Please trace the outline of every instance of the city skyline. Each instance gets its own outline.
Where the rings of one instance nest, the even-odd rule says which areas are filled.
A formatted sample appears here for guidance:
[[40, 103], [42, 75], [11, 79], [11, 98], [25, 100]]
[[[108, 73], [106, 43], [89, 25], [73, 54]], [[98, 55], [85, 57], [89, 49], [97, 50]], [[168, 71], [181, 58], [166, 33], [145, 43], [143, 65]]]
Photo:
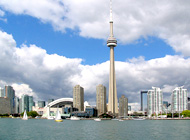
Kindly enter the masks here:
[[[78, 83], [85, 88], [85, 100], [95, 105], [96, 85], [101, 84], [105, 85], [108, 90], [109, 76], [109, 53], [106, 46], [106, 42], [109, 32], [108, 21], [109, 23], [109, 0], [105, 1], [85, 1], [78, 3], [73, 1], [62, 3], [44, 0], [44, 4], [37, 1], [26, 2], [22, 1], [13, 3], [8, 0], [0, 2], [0, 50], [1, 48], [0, 61], [1, 65], [0, 72], [0, 86], [9, 85], [13, 86], [18, 96], [26, 92], [30, 95], [34, 96], [35, 100], [46, 100], [49, 98], [72, 97], [72, 87]], [[119, 43], [115, 53], [116, 76], [117, 84], [118, 98], [123, 94], [129, 99], [129, 103], [133, 103], [140, 106], [140, 91], [149, 89], [153, 86], [160, 87], [165, 95], [165, 100], [170, 100], [171, 91], [176, 87], [184, 85], [186, 89], [190, 89], [189, 69], [190, 71], [189, 45], [188, 41], [190, 40], [189, 30], [188, 26], [189, 22], [186, 18], [188, 13], [188, 3], [168, 2], [161, 1], [156, 3], [147, 1], [120, 1], [113, 1], [114, 5], [114, 34]], [[173, 11], [175, 4], [179, 6], [176, 11]], [[168, 4], [168, 7], [163, 6]]]

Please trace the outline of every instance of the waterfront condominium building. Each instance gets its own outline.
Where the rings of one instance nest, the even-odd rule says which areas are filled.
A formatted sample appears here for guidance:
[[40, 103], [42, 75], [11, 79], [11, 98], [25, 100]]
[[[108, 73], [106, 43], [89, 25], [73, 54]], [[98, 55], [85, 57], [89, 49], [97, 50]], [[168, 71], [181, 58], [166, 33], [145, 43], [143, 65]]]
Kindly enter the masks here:
[[156, 87], [152, 87], [152, 89], [150, 90], [148, 90], [147, 97], [147, 106], [148, 110], [147, 110], [148, 112], [148, 116], [150, 117], [153, 113], [153, 115], [157, 115], [161, 113], [162, 113], [163, 98], [163, 94], [161, 89]]
[[181, 112], [188, 109], [188, 102], [187, 93], [187, 89], [184, 89], [183, 86], [181, 87], [176, 87], [173, 91], [171, 95], [172, 105], [172, 112]]
[[106, 87], [100, 84], [101, 85], [96, 86], [96, 105], [98, 112], [98, 116], [104, 113], [106, 113]]
[[128, 116], [128, 100], [123, 94], [119, 99], [119, 116], [125, 118]]
[[78, 109], [78, 111], [84, 111], [84, 88], [82, 87], [79, 86], [81, 85], [76, 85], [73, 89], [73, 107]]

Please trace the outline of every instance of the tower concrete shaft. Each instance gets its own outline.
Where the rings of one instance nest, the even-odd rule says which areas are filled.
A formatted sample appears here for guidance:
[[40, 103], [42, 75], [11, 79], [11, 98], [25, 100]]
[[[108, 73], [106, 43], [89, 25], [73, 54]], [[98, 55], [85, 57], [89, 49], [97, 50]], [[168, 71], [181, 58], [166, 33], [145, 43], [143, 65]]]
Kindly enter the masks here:
[[110, 0], [110, 36], [107, 41], [107, 46], [110, 47], [110, 67], [109, 84], [109, 89], [108, 106], [108, 112], [110, 112], [115, 115], [118, 114], [118, 105], [117, 92], [116, 83], [115, 72], [115, 68], [114, 51], [114, 47], [118, 46], [117, 45], [117, 41], [114, 37], [113, 32], [113, 27], [112, 10], [112, 1]]

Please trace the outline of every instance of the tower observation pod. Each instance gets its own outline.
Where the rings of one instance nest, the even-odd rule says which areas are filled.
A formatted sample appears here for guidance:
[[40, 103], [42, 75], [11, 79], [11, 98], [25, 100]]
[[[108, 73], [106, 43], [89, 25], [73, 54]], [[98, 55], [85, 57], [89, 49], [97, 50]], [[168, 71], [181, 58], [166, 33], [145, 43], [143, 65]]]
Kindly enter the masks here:
[[109, 88], [108, 105], [108, 112], [116, 116], [118, 113], [118, 105], [117, 92], [116, 83], [115, 72], [115, 68], [114, 51], [114, 47], [118, 46], [117, 45], [117, 41], [115, 37], [114, 39], [113, 30], [113, 24], [112, 7], [112, 0], [110, 0], [110, 23], [109, 21], [110, 25], [110, 35], [107, 41], [107, 46], [110, 47], [110, 67], [109, 84]]

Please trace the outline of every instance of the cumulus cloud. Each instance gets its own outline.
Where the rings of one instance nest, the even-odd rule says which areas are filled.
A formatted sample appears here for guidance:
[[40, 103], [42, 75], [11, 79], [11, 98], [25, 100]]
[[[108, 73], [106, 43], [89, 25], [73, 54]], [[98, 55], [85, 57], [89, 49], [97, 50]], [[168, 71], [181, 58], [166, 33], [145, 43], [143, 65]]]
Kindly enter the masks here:
[[17, 84], [15, 83], [11, 85], [16, 92], [15, 93], [17, 97], [21, 98], [22, 95], [26, 94], [30, 96], [33, 96], [35, 100], [36, 99], [37, 99], [36, 93], [32, 92], [34, 91], [28, 86], [30, 85], [24, 84]]
[[[47, 51], [35, 45], [22, 45], [17, 47], [13, 36], [4, 32], [0, 31], [0, 65], [1, 63], [0, 72], [0, 85], [7, 84], [12, 85], [15, 89], [18, 96], [24, 93], [34, 96], [36, 100], [48, 100], [50, 97], [55, 99], [65, 97], [72, 97], [73, 86], [80, 84], [85, 89], [85, 100], [94, 105], [96, 98], [96, 86], [99, 84], [104, 84], [107, 88], [107, 96], [108, 94], [109, 70], [109, 61], [100, 64], [92, 65], [81, 65], [82, 59], [78, 58], [68, 58], [54, 54], [47, 54]], [[123, 94], [127, 97], [130, 103], [140, 102], [140, 90], [149, 90], [153, 86], [159, 87], [163, 90], [165, 99], [169, 99], [172, 91], [176, 86], [180, 86], [184, 85], [188, 90], [190, 87], [190, 80], [189, 76], [190, 66], [190, 58], [185, 58], [178, 55], [173, 56], [167, 55], [162, 58], [158, 58], [146, 61], [143, 57], [135, 58], [128, 60], [125, 62], [116, 61], [115, 65], [116, 69], [116, 78], [118, 98]]]
[[5, 15], [4, 10], [3, 12], [0, 8], [0, 16], [4, 16]]
[[[133, 42], [141, 38], [147, 38], [150, 36], [154, 36], [158, 37], [162, 39], [172, 47], [177, 52], [181, 53], [185, 56], [190, 56], [190, 41], [190, 30], [189, 25], [190, 19], [190, 15], [189, 11], [190, 3], [188, 0], [176, 0], [168, 1], [162, 0], [158, 1], [146, 0], [141, 1], [137, 0], [114, 0], [113, 3], [114, 29], [115, 36], [124, 44]], [[78, 1], [74, 0], [31, 0], [0, 0], [0, 6], [3, 10], [11, 12], [15, 14], [20, 14], [29, 15], [37, 18], [44, 23], [50, 23], [55, 29], [60, 31], [65, 32], [67, 28], [71, 29], [79, 33], [81, 36], [86, 37], [106, 39], [109, 33], [109, 28], [108, 24], [109, 16], [109, 0], [82, 0]]]

